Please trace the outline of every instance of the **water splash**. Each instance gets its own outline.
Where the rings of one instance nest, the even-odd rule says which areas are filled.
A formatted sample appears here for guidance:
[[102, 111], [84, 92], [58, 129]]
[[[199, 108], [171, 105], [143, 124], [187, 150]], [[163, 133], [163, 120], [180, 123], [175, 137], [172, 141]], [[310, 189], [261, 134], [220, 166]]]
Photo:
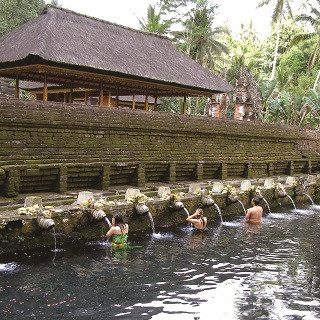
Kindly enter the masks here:
[[223, 222], [222, 224], [223, 226], [232, 227], [238, 227], [242, 224], [239, 222], [231, 222], [227, 221], [229, 222]]
[[268, 209], [269, 213], [270, 214], [271, 214], [271, 210], [269, 204], [265, 198], [263, 196], [262, 198], [266, 205]]
[[105, 219], [105, 220], [108, 225], [109, 229], [110, 227], [111, 229], [112, 225], [110, 221], [106, 216]]
[[315, 204], [312, 198], [310, 197], [312, 196], [310, 196], [306, 193], [303, 194], [308, 197], [310, 200], [312, 205], [316, 205]]
[[0, 274], [1, 272], [5, 273], [9, 273], [13, 272], [19, 268], [19, 265], [14, 262], [10, 262], [12, 263], [0, 264]]
[[295, 216], [287, 213], [274, 212], [270, 214], [267, 217], [267, 219], [285, 219], [292, 220], [296, 218]]
[[238, 201], [241, 205], [243, 209], [244, 213], [245, 216], [246, 214], [246, 210], [243, 204], [239, 199]]
[[155, 233], [151, 236], [155, 239], [161, 239], [159, 240], [166, 239], [172, 239], [173, 237], [173, 235], [169, 233], [164, 233], [166, 234], [160, 233]]
[[286, 196], [290, 199], [293, 205], [295, 210], [297, 209], [295, 204], [292, 198], [290, 198], [292, 197], [287, 194]]
[[150, 210], [147, 215], [148, 215], [152, 229], [152, 233], [155, 234], [155, 228], [153, 218], [151, 212], [150, 214]]
[[223, 220], [220, 208], [219, 207], [215, 202], [214, 205], [216, 209], [217, 210], [220, 217], [221, 222], [223, 223]]
[[105, 240], [107, 241], [95, 240], [94, 241], [90, 241], [86, 243], [86, 245], [91, 246], [99, 246], [103, 248], [107, 247], [111, 247], [112, 246], [112, 242]]

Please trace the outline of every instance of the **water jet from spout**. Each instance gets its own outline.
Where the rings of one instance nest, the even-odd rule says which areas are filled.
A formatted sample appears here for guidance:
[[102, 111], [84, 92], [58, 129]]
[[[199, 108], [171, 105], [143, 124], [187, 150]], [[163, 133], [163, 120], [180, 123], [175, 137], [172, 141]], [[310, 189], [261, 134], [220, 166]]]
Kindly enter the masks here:
[[295, 204], [292, 198], [291, 199], [291, 195], [290, 197], [287, 193], [286, 195], [291, 201], [293, 205], [295, 210], [297, 209]]
[[150, 214], [150, 210], [147, 215], [148, 215], [150, 222], [152, 230], [152, 233], [155, 234], [155, 228], [153, 218], [151, 212]]
[[188, 217], [190, 216], [189, 211], [184, 207], [183, 209], [186, 213]]
[[312, 196], [310, 196], [306, 193], [303, 194], [308, 197], [311, 202], [312, 205], [316, 205], [315, 204], [312, 198], [310, 197]]
[[243, 209], [244, 213], [245, 216], [246, 214], [246, 210], [243, 204], [239, 199], [238, 201], [241, 205]]
[[223, 223], [223, 220], [220, 208], [219, 207], [215, 202], [214, 205], [216, 209], [217, 210], [220, 217], [221, 222]]
[[265, 198], [263, 196], [262, 198], [266, 205], [268, 209], [270, 215], [271, 211], [269, 204]]
[[106, 216], [105, 219], [105, 220], [109, 228], [113, 227], [112, 226], [111, 222], [110, 221]]

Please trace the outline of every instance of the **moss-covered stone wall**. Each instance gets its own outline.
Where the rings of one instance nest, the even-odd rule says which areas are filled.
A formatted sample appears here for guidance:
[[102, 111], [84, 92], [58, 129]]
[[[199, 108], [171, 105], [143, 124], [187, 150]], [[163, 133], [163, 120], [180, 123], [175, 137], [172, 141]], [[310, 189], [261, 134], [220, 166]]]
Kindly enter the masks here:
[[270, 125], [197, 116], [91, 106], [70, 105], [61, 103], [30, 101], [1, 98], [0, 106], [0, 194], [11, 197], [20, 193], [52, 191], [64, 192], [71, 189], [96, 188], [104, 190], [117, 185], [133, 185], [142, 186], [148, 182], [196, 180], [217, 178], [222, 179], [237, 177], [254, 177], [278, 174], [309, 173], [319, 170], [320, 151], [319, 134], [315, 131], [280, 125]]

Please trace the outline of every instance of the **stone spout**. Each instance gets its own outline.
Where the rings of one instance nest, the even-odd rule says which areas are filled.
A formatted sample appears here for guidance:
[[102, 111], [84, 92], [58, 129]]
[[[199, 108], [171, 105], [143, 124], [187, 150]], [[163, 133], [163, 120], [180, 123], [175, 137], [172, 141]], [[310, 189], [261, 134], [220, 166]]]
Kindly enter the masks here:
[[38, 221], [38, 225], [43, 229], [49, 230], [50, 229], [54, 227], [55, 225], [55, 223], [53, 219], [49, 218], [39, 217], [37, 221]]
[[283, 198], [287, 196], [287, 192], [284, 190], [275, 190], [274, 197], [277, 198]]
[[299, 180], [297, 185], [294, 190], [294, 195], [297, 196], [301, 196], [305, 195], [306, 191], [306, 189], [304, 184], [302, 180]]
[[174, 210], [179, 211], [183, 209], [184, 209], [184, 204], [180, 201], [176, 201], [172, 204], [174, 205], [172, 206]]
[[202, 193], [201, 200], [201, 202], [202, 206], [206, 207], [210, 207], [214, 205], [215, 205], [215, 201], [209, 196], [208, 195], [208, 191], [206, 190], [204, 190], [200, 193]]
[[105, 214], [104, 210], [100, 209], [101, 210], [94, 210], [92, 213], [92, 217], [95, 219], [93, 220], [101, 221], [105, 219], [106, 217], [106, 212]]
[[150, 210], [149, 210], [148, 206], [144, 204], [140, 204], [136, 203], [135, 206], [135, 212], [139, 215], [144, 216], [148, 214]]
[[232, 194], [228, 195], [228, 201], [232, 203], [237, 203], [239, 200], [237, 195], [233, 195]]
[[202, 199], [202, 205], [206, 207], [210, 207], [214, 205], [215, 205], [215, 201], [211, 198], [206, 198], [206, 197]]

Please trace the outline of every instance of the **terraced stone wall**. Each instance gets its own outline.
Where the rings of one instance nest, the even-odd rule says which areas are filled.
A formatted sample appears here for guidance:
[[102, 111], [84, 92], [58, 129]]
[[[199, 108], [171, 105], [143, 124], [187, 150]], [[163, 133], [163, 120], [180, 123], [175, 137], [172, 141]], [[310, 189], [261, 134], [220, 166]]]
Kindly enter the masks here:
[[95, 188], [104, 190], [117, 185], [134, 185], [141, 186], [149, 182], [156, 182], [251, 177], [308, 172], [318, 172], [320, 165], [320, 153], [319, 132], [286, 126], [218, 119], [207, 117], [92, 106], [69, 105], [60, 103], [31, 101], [3, 98], [0, 101], [0, 194], [10, 197], [23, 193], [51, 191], [63, 192], [74, 189]]

